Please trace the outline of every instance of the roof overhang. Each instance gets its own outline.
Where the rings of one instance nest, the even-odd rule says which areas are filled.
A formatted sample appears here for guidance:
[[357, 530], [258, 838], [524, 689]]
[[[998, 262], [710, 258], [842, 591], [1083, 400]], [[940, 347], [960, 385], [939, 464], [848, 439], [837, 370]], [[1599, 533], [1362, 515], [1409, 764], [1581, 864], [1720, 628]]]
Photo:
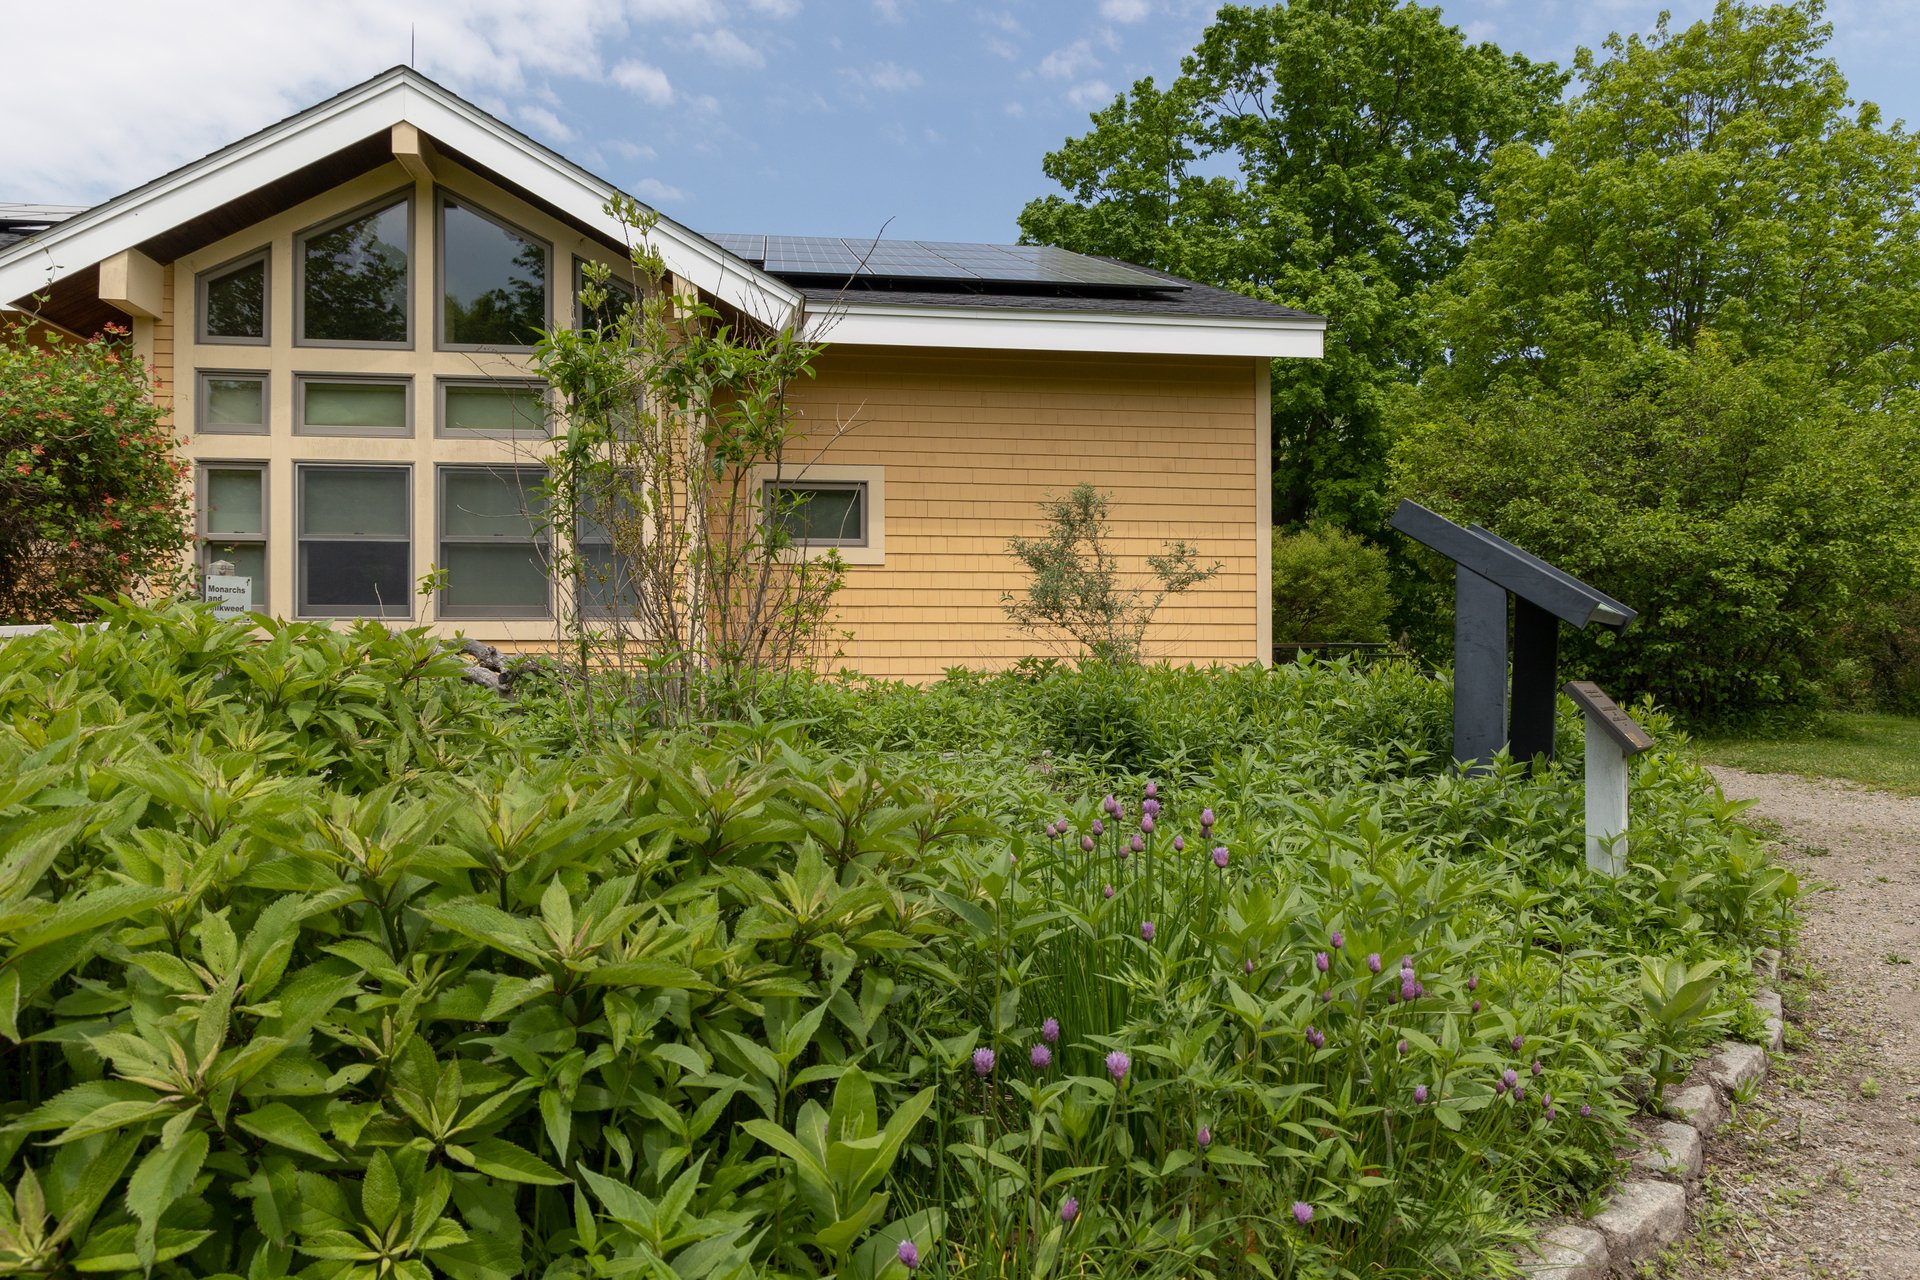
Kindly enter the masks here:
[[836, 344], [1138, 354], [1159, 354], [1312, 359], [1323, 356], [1325, 320], [1176, 316], [1125, 313], [1073, 312], [837, 302], [809, 309], [806, 330], [810, 338]]
[[[603, 208], [617, 189], [407, 68], [395, 68], [302, 113], [0, 251], [0, 302], [23, 300], [75, 272], [82, 271], [297, 170], [404, 122], [452, 147], [487, 170], [538, 195], [570, 217], [621, 244], [631, 233]], [[670, 272], [762, 323], [781, 328], [797, 319], [803, 299], [799, 292], [662, 215], [650, 236]]]

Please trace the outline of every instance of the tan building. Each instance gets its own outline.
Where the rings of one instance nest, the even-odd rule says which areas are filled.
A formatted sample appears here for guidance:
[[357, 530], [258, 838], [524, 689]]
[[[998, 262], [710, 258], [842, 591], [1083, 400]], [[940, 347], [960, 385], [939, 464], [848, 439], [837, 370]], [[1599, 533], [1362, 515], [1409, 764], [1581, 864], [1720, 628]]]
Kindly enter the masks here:
[[[574, 323], [582, 264], [624, 262], [626, 230], [603, 208], [616, 189], [415, 73], [400, 67], [129, 193], [0, 247], [0, 302], [81, 334], [127, 323], [195, 470], [201, 564], [225, 560], [248, 582], [255, 609], [302, 618], [378, 616], [519, 647], [553, 640], [561, 590], [542, 570], [541, 524], [527, 510], [546, 446], [545, 391], [531, 369], [533, 331]], [[826, 340], [816, 378], [796, 390], [811, 442], [784, 481], [839, 513], [848, 572], [837, 621], [851, 634], [840, 662], [871, 674], [924, 679], [952, 665], [1001, 666], [1033, 648], [1005, 620], [1001, 595], [1023, 583], [1006, 541], [1039, 530], [1039, 501], [1084, 479], [1113, 494], [1113, 531], [1132, 568], [1168, 539], [1184, 538], [1224, 572], [1166, 607], [1148, 640], [1154, 657], [1237, 664], [1269, 655], [1270, 360], [1320, 355], [1321, 319], [1145, 269], [1045, 248], [694, 233], [662, 217], [651, 239], [678, 283], [731, 310]]]

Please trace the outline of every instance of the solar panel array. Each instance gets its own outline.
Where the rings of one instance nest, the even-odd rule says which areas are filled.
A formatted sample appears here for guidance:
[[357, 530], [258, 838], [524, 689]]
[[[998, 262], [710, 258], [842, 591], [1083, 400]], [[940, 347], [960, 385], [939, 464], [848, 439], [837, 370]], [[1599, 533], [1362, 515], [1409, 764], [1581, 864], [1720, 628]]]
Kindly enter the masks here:
[[849, 238], [720, 234], [708, 237], [736, 256], [762, 264], [769, 273], [885, 279], [915, 279], [1002, 284], [1080, 285], [1163, 290], [1186, 289], [1184, 283], [1054, 247], [892, 240], [865, 241]]

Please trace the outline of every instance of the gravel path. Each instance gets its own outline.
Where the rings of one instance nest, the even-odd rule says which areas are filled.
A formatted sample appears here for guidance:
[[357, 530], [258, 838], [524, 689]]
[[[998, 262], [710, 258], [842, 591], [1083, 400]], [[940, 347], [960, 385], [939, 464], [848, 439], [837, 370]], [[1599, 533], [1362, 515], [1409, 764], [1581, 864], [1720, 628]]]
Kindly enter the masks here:
[[1714, 769], [1729, 798], [1756, 799], [1756, 813], [1781, 824], [1788, 859], [1808, 890], [1803, 932], [1782, 973], [1790, 1049], [1759, 1096], [1708, 1147], [1709, 1191], [1694, 1208], [1701, 1231], [1669, 1273], [1679, 1277], [1819, 1278], [1827, 1280], [1920, 1280], [1920, 798], [1904, 798], [1844, 783]]

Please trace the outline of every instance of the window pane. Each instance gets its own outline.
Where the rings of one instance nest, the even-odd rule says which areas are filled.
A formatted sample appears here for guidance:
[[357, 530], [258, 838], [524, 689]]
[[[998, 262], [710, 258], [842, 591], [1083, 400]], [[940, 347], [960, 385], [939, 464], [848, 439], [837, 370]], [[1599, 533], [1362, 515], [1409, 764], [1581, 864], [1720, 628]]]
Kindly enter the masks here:
[[408, 207], [404, 201], [334, 229], [308, 237], [304, 242], [304, 339], [324, 341], [404, 342], [407, 338]]
[[265, 383], [260, 378], [207, 377], [204, 381], [205, 395], [203, 429], [260, 428], [266, 424]]
[[308, 380], [302, 382], [303, 405], [301, 423], [304, 428], [343, 428], [373, 430], [406, 430], [406, 385], [365, 382], [319, 382]]
[[302, 535], [407, 537], [407, 471], [397, 468], [305, 468], [300, 473], [304, 493], [301, 512]]
[[440, 597], [442, 610], [449, 614], [477, 610], [544, 616], [549, 610], [549, 580], [546, 566], [537, 548], [530, 542], [518, 541], [499, 546], [461, 543], [443, 545], [440, 565], [446, 572], [446, 586]]
[[266, 262], [262, 260], [246, 264], [224, 274], [208, 279], [205, 290], [205, 332], [212, 337], [261, 339], [265, 333]]
[[266, 606], [265, 589], [265, 570], [266, 548], [262, 543], [249, 543], [229, 544], [211, 543], [206, 546], [205, 564], [210, 565], [218, 560], [232, 563], [234, 575], [252, 578], [252, 599], [254, 608], [263, 610]]
[[486, 386], [450, 384], [444, 388], [445, 414], [443, 429], [491, 432], [542, 431], [546, 421], [546, 403], [540, 388], [521, 386]]
[[584, 271], [576, 266], [575, 289], [579, 326], [586, 330], [603, 329], [614, 323], [634, 303], [634, 294], [630, 285], [619, 278], [620, 269], [616, 268], [604, 287], [607, 297], [601, 306], [589, 309], [579, 295], [586, 284]]
[[300, 552], [303, 609], [310, 612], [349, 611], [382, 616], [408, 616], [413, 592], [407, 542], [348, 541], [301, 543]]
[[545, 248], [449, 200], [443, 208], [441, 249], [444, 296], [444, 341], [454, 344], [532, 346], [547, 323], [547, 262]]
[[208, 535], [263, 535], [263, 473], [256, 469], [209, 469], [202, 472], [205, 530]]
[[444, 473], [444, 509], [442, 513], [443, 536], [493, 536], [529, 540], [537, 535], [544, 504], [539, 493], [544, 477], [536, 471], [450, 469]]
[[580, 564], [580, 608], [589, 613], [631, 613], [637, 601], [637, 591], [625, 558], [616, 556], [612, 547], [605, 543], [581, 542], [577, 547]]
[[774, 489], [779, 506], [779, 517], [794, 541], [809, 544], [859, 543], [865, 540], [864, 485], [843, 487], [782, 485]]

